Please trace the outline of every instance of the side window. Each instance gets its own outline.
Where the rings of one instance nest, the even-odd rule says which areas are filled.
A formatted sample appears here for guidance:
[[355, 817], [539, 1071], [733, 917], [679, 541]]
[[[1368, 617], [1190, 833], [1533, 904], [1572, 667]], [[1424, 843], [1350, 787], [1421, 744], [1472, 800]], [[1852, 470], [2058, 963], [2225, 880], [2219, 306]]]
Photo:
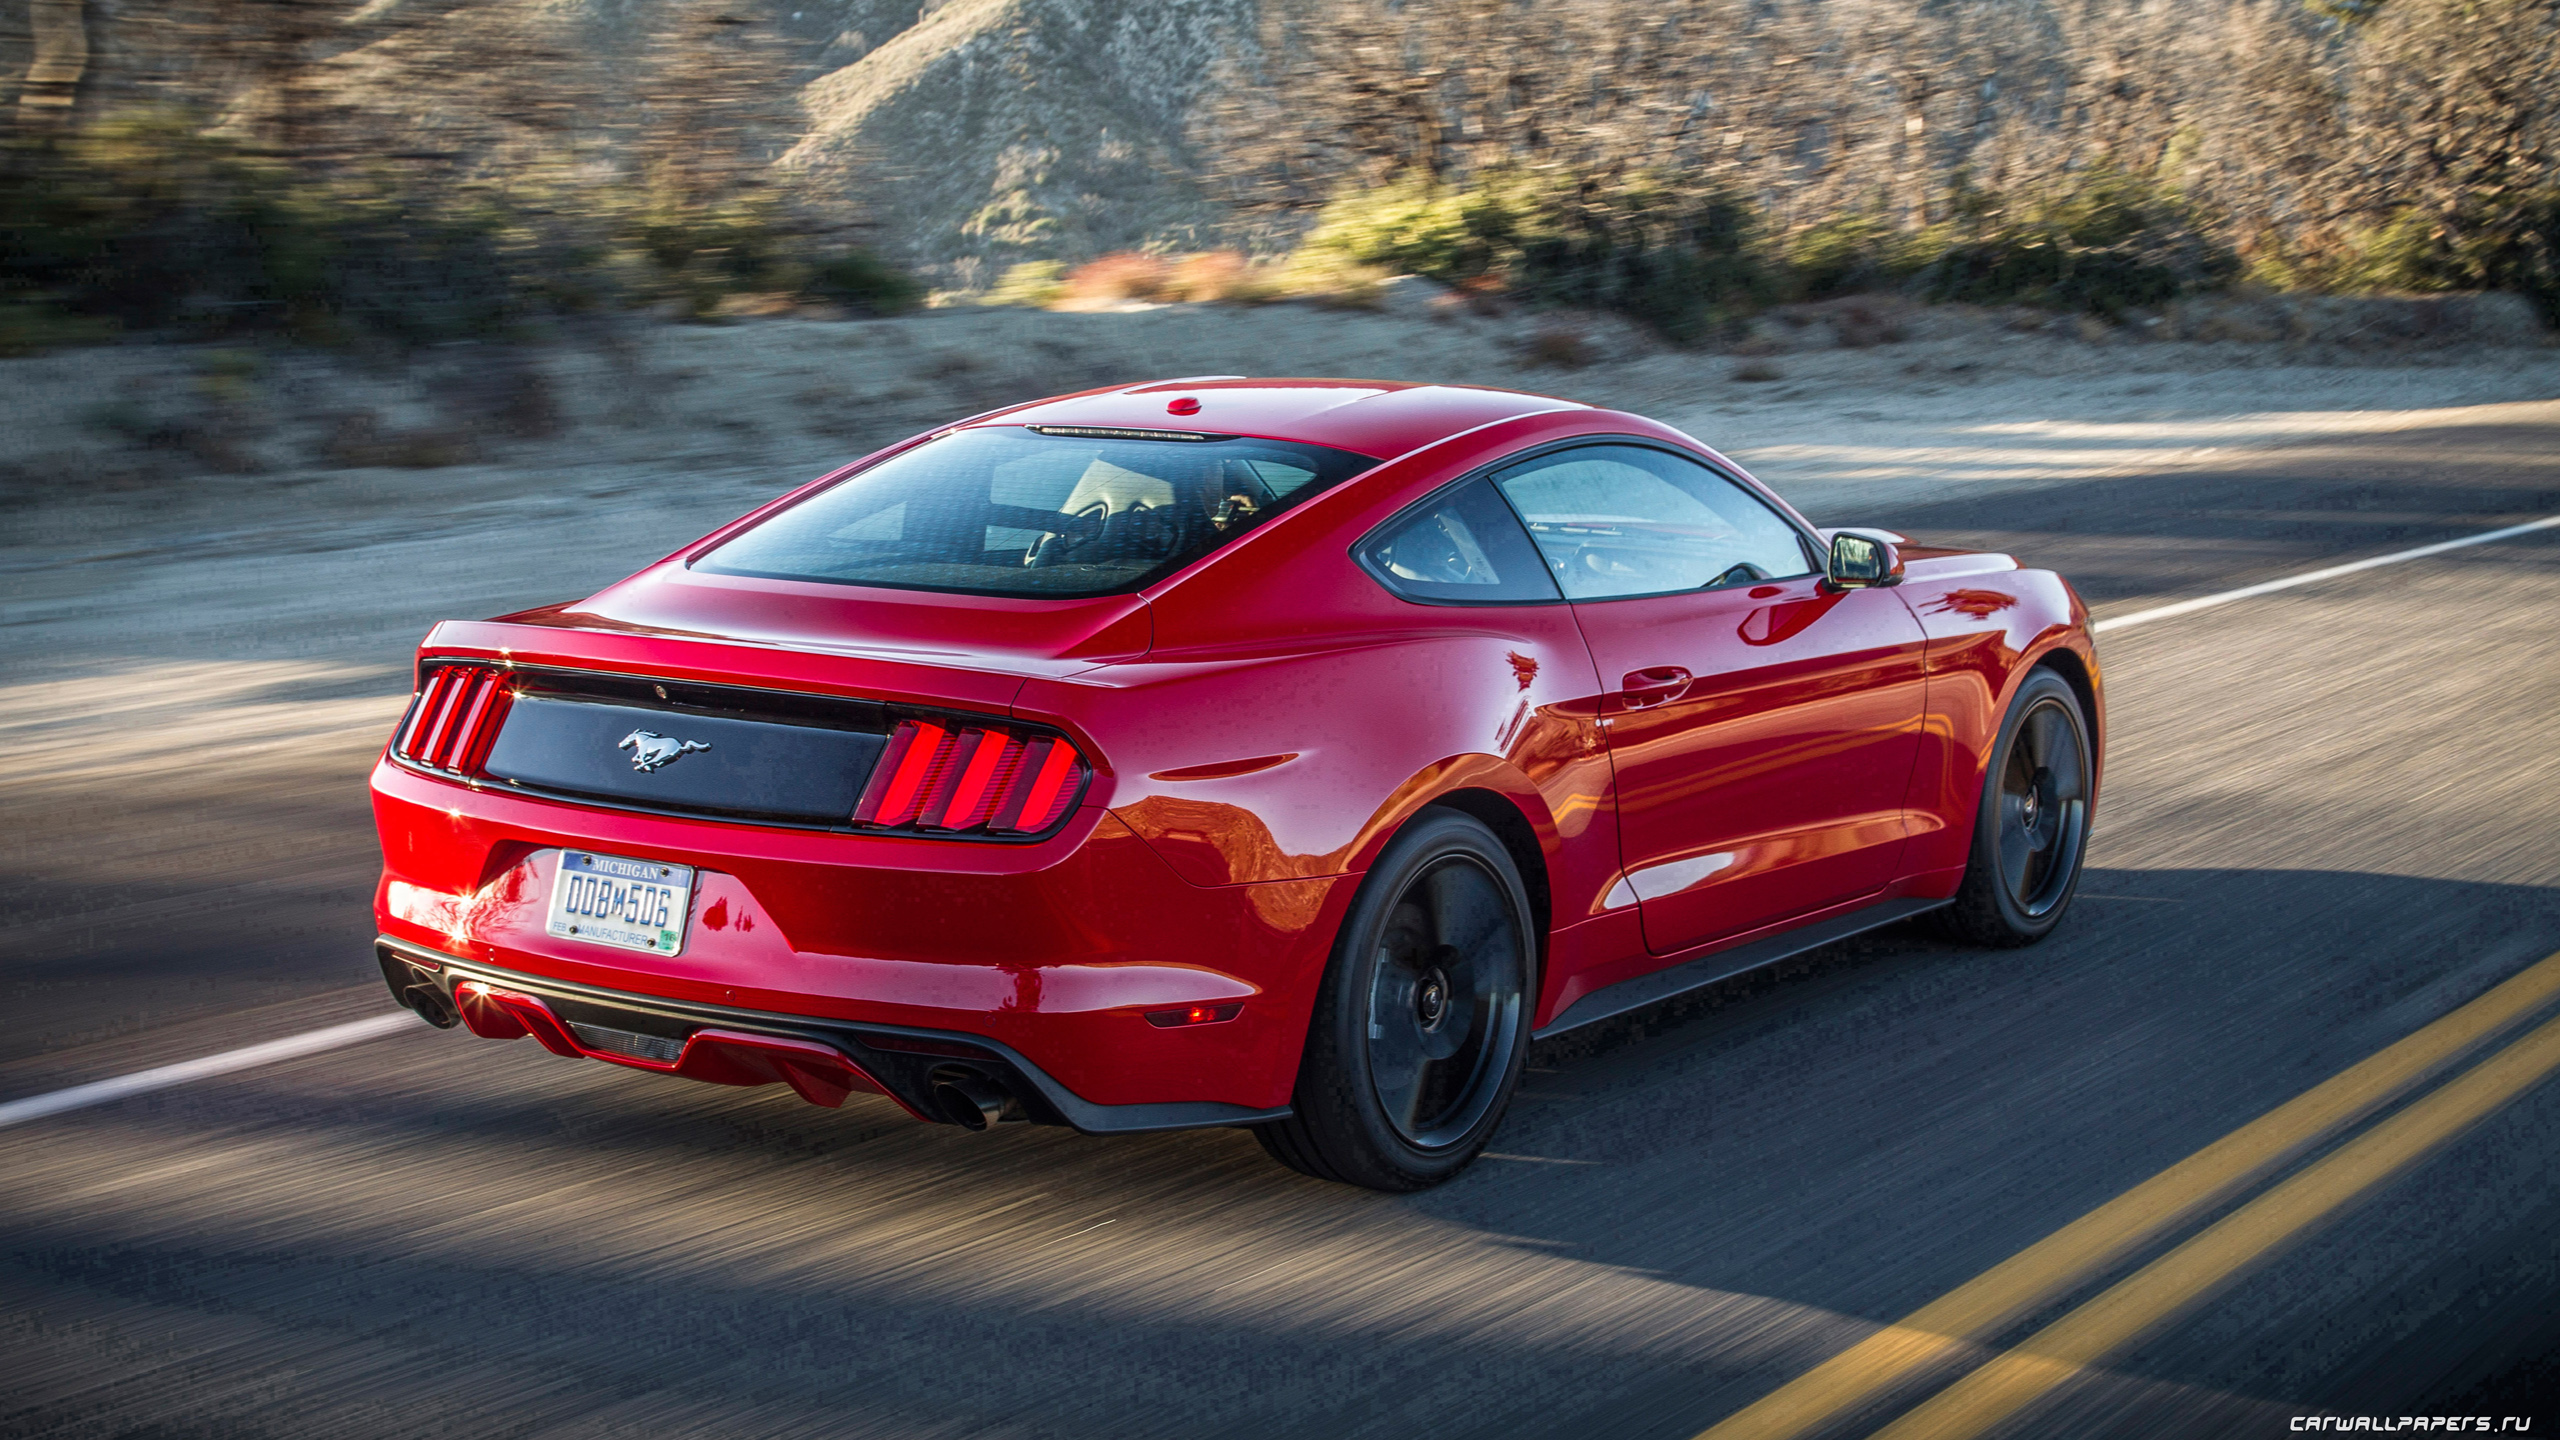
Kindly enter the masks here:
[[1661, 593], [1809, 574], [1816, 568], [1798, 531], [1758, 498], [1704, 466], [1646, 446], [1601, 445], [1571, 449], [1539, 457], [1496, 477], [1566, 596], [1576, 601]]
[[1397, 516], [1359, 545], [1356, 554], [1361, 563], [1391, 591], [1407, 599], [1444, 603], [1536, 603], [1560, 598], [1539, 556], [1508, 506], [1487, 481], [1479, 479], [1440, 493], [1421, 506]]

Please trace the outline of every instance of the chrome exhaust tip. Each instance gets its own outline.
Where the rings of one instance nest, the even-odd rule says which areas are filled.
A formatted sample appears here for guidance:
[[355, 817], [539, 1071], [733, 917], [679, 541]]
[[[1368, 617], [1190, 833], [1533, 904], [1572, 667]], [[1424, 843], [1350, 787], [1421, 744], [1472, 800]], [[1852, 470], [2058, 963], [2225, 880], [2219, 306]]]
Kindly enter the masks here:
[[407, 959], [385, 945], [376, 944], [377, 961], [394, 1000], [440, 1030], [453, 1028], [461, 1019], [455, 1004], [439, 985], [437, 975], [429, 968]]
[[417, 1014], [429, 1024], [440, 1029], [451, 1029], [459, 1023], [460, 1015], [448, 998], [432, 982], [409, 987], [400, 992], [399, 998], [402, 1004]]

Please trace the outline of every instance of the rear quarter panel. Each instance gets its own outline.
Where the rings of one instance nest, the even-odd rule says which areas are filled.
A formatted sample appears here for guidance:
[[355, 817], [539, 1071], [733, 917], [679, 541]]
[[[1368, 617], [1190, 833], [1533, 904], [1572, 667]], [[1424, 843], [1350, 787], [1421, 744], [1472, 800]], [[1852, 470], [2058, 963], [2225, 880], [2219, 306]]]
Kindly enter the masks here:
[[[1141, 661], [1111, 664], [1074, 677], [1030, 680], [1016, 701], [1017, 713], [1090, 738], [1108, 781], [1103, 804], [1196, 886], [1250, 885], [1362, 872], [1411, 815], [1459, 790], [1488, 791], [1514, 806], [1534, 834], [1543, 873], [1526, 876], [1555, 933], [1597, 913], [1619, 867], [1610, 764], [1598, 725], [1599, 679], [1568, 605], [1433, 606], [1394, 597], [1350, 558], [1354, 544], [1409, 503], [1519, 447], [1570, 434], [1651, 433], [1658, 427], [1606, 412], [1572, 410], [1499, 422], [1384, 465], [1236, 544], [1217, 561], [1150, 593], [1155, 648]], [[1271, 762], [1238, 774], [1219, 771], [1249, 760]], [[1552, 991], [1560, 968], [1552, 963], [1542, 979]]]

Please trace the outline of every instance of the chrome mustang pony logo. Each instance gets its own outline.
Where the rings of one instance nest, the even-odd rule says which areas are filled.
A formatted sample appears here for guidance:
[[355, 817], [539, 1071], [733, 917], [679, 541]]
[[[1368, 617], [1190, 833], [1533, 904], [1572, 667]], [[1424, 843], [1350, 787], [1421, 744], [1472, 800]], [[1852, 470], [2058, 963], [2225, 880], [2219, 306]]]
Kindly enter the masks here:
[[632, 750], [632, 767], [638, 771], [655, 771], [692, 752], [708, 751], [712, 747], [709, 742], [676, 739], [643, 729], [635, 729], [617, 742], [616, 748]]

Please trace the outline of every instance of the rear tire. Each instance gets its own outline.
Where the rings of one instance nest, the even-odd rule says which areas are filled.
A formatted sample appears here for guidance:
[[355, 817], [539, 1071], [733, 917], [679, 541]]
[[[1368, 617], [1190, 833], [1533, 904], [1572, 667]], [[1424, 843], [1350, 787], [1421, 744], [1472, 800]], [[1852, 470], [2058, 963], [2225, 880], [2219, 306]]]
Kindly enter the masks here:
[[1453, 1177], [1479, 1154], [1504, 1115], [1526, 1058], [1536, 952], [1532, 914], [1518, 871], [1500, 840], [1480, 820], [1452, 811], [1431, 810], [1407, 824], [1370, 869], [1344, 921], [1317, 1000], [1288, 1119], [1256, 1127], [1257, 1138], [1277, 1161], [1310, 1176], [1394, 1193], [1422, 1189]]
[[2012, 948], [2037, 943], [2059, 925], [2075, 893], [2088, 838], [2093, 769], [2087, 723], [2075, 691], [2057, 672], [2040, 666], [2023, 682], [2005, 716], [1990, 757], [1965, 874], [1952, 904], [1930, 914], [1936, 928], [1953, 940], [1991, 948]]

